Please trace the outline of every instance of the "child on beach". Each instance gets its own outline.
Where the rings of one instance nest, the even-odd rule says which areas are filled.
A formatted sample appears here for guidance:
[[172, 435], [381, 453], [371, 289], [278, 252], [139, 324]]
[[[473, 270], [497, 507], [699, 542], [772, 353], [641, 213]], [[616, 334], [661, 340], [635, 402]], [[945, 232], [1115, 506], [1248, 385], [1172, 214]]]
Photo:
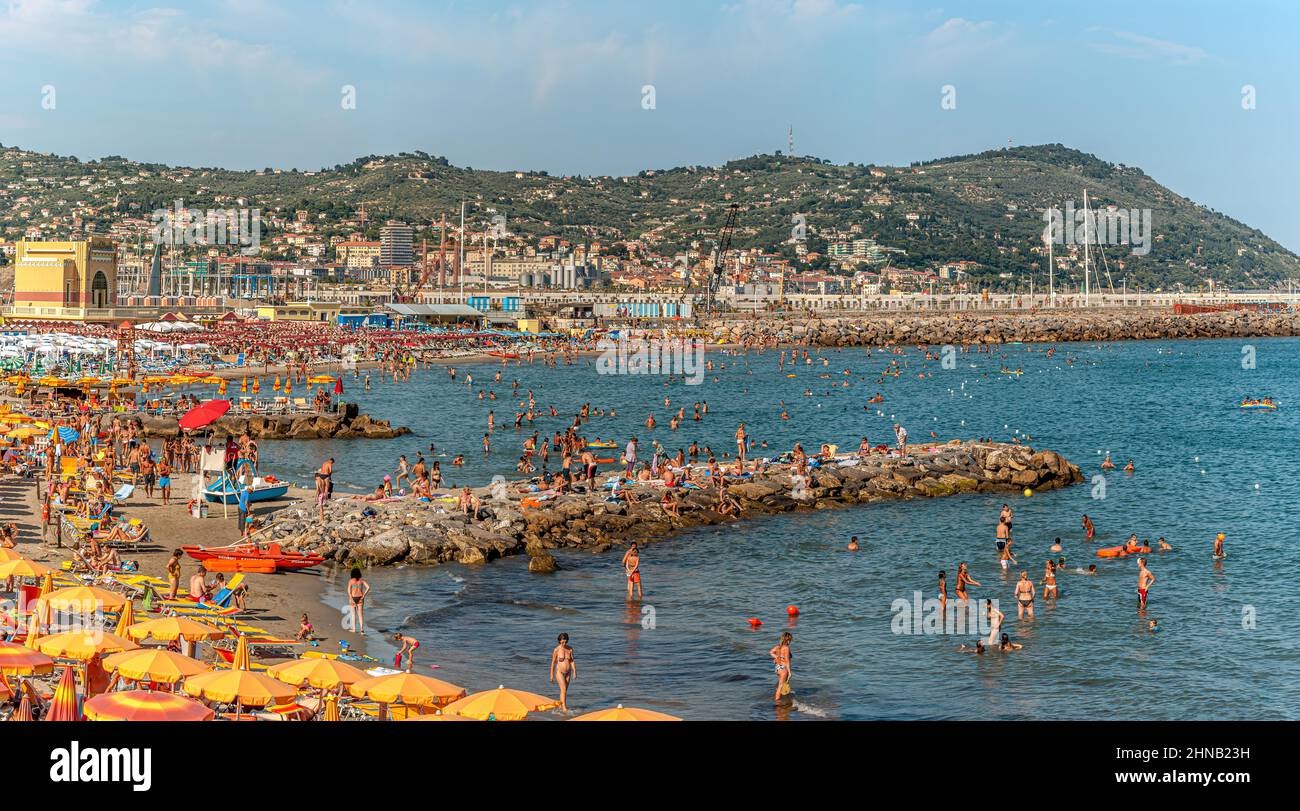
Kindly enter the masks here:
[[314, 641], [313, 627], [307, 614], [303, 613], [300, 620], [300, 627], [295, 637], [296, 641]]
[[414, 656], [415, 652], [420, 646], [420, 642], [412, 637], [396, 632], [393, 637], [393, 641], [401, 643], [401, 647], [397, 652], [395, 656], [394, 663], [395, 668], [401, 669], [404, 654], [406, 658], [406, 672], [410, 672], [414, 664]]

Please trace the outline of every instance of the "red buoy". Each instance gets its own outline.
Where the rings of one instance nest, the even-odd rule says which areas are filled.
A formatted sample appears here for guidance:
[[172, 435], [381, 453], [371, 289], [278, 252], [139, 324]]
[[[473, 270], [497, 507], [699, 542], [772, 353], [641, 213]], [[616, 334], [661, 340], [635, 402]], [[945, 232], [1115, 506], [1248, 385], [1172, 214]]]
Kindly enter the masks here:
[[757, 628], [762, 625], [762, 621], [757, 618], [752, 617], [745, 620], [750, 624], [752, 628]]
[[797, 606], [793, 605], [789, 605], [787, 608], [787, 614], [792, 617], [799, 615], [799, 610]]

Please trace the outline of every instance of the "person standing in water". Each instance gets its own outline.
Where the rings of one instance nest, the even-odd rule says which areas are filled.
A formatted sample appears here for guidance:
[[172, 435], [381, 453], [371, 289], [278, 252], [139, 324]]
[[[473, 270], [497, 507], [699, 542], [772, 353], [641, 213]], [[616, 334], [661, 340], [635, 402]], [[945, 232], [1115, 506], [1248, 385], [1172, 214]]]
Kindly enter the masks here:
[[639, 551], [637, 542], [633, 542], [621, 560], [624, 567], [627, 579], [627, 599], [632, 600], [634, 585], [636, 592], [636, 598], [641, 600], [642, 596], [641, 576], [639, 570]]
[[557, 638], [557, 644], [553, 650], [550, 667], [550, 681], [558, 684], [559, 690], [560, 711], [568, 713], [567, 694], [570, 683], [576, 675], [576, 663], [573, 650], [569, 645], [569, 637], [567, 633], [560, 633]]
[[352, 568], [350, 575], [350, 579], [347, 586], [347, 593], [349, 601], [349, 616], [352, 624], [352, 628], [357, 630], [359, 634], [364, 635], [364, 601], [370, 589], [368, 583], [362, 579], [362, 574], [360, 568]]
[[1089, 517], [1085, 513], [1082, 518], [1082, 525], [1086, 535], [1086, 540], [1090, 542], [1094, 539], [1095, 533], [1095, 526]]
[[[1224, 533], [1218, 533], [1215, 538], [1212, 555], [1214, 560], [1221, 560], [1227, 557], [1224, 548], [1226, 537]], [[1160, 540], [1163, 542], [1163, 538]]]
[[1036, 591], [1033, 582], [1028, 578], [1027, 571], [1021, 571], [1015, 590], [1015, 596], [1017, 600], [1018, 618], [1023, 620], [1027, 614], [1032, 619], [1034, 615], [1034, 600]]
[[1140, 557], [1139, 562], [1138, 590], [1140, 601], [1140, 609], [1146, 609], [1149, 588], [1155, 583], [1156, 577], [1147, 567], [1147, 562], [1145, 557]]
[[774, 702], [779, 703], [783, 695], [788, 694], [790, 690], [789, 683], [791, 676], [791, 666], [792, 656], [791, 652], [792, 636], [791, 632], [787, 631], [782, 633], [778, 644], [769, 651], [769, 655], [773, 659], [777, 682], [774, 697]]

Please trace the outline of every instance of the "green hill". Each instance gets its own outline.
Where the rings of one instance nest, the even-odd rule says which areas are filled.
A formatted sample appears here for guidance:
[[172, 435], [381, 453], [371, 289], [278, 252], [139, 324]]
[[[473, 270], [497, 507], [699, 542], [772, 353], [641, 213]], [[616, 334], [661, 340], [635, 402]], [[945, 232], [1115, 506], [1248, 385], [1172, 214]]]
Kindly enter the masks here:
[[789, 240], [793, 215], [806, 216], [808, 249], [820, 253], [831, 240], [870, 237], [886, 249], [893, 266], [928, 268], [947, 261], [970, 260], [980, 263], [975, 275], [998, 283], [1000, 273], [1047, 279], [1046, 257], [1039, 255], [1044, 209], [1071, 201], [1080, 208], [1085, 187], [1094, 208], [1151, 209], [1154, 236], [1149, 255], [1136, 256], [1125, 246], [1110, 246], [1104, 252], [1117, 287], [1122, 277], [1145, 288], [1202, 285], [1206, 279], [1236, 287], [1266, 287], [1300, 274], [1300, 259], [1262, 233], [1169, 191], [1137, 168], [1113, 164], [1057, 144], [988, 151], [898, 167], [831, 164], [814, 158], [758, 155], [714, 167], [683, 167], [624, 177], [555, 177], [539, 172], [496, 172], [453, 167], [445, 159], [420, 152], [367, 157], [323, 171], [247, 172], [141, 164], [114, 156], [91, 162], [0, 147], [0, 239], [13, 240], [34, 224], [51, 236], [69, 233], [74, 215], [101, 234], [125, 216], [142, 217], [179, 199], [194, 208], [230, 208], [238, 198], [266, 213], [308, 211], [323, 237], [355, 231], [343, 222], [365, 206], [372, 238], [386, 218], [411, 222], [432, 238], [429, 226], [444, 214], [455, 223], [462, 198], [472, 202], [468, 217], [480, 225], [493, 213], [506, 215], [509, 231], [526, 238], [553, 234], [575, 241], [597, 240], [621, 253], [620, 243], [637, 240], [653, 251], [673, 255], [695, 244], [710, 248], [730, 203], [740, 205], [735, 247], [760, 247], [794, 256]]

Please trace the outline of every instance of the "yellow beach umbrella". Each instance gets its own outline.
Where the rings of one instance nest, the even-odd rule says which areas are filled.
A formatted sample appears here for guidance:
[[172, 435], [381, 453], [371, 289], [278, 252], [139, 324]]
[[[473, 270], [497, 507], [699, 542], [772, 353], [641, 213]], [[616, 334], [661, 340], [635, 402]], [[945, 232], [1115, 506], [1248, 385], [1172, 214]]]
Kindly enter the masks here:
[[167, 684], [173, 684], [186, 678], [208, 672], [213, 668], [208, 664], [184, 655], [163, 649], [155, 648], [142, 648], [112, 655], [104, 659], [104, 667], [111, 672], [117, 672], [120, 677], [134, 681], [146, 681]]
[[401, 720], [408, 721], [443, 722], [448, 721], [455, 722], [459, 721], [470, 722], [475, 721], [476, 719], [460, 715], [448, 714], [440, 710], [432, 713], [418, 714], [409, 715]]
[[25, 642], [25, 646], [33, 650], [37, 650], [37, 644], [44, 634], [43, 629], [49, 627], [51, 611], [49, 605], [38, 600], [30, 614]]
[[34, 418], [22, 413], [10, 412], [0, 416], [0, 422], [10, 423], [15, 425], [22, 424], [28, 424], [34, 422]]
[[326, 697], [323, 714], [320, 720], [330, 722], [335, 722], [340, 721], [339, 702], [338, 696], [332, 694]]
[[117, 636], [129, 638], [128, 629], [136, 623], [134, 615], [133, 603], [129, 601], [121, 608], [115, 632]]
[[569, 719], [573, 721], [682, 721], [680, 718], [655, 711], [638, 708], [626, 708], [621, 704], [613, 708], [591, 712]]
[[271, 704], [284, 703], [296, 695], [296, 688], [264, 674], [238, 669], [219, 669], [187, 678], [181, 688], [189, 696], [227, 703], [236, 703], [242, 706], [262, 707]]
[[40, 652], [12, 642], [0, 641], [0, 674], [24, 676], [44, 675], [53, 671], [54, 663], [50, 657]]
[[141, 690], [133, 690], [102, 694], [87, 700], [83, 708], [85, 717], [92, 721], [110, 721], [191, 722], [212, 720], [215, 715], [213, 710], [194, 700], [172, 693]]
[[346, 686], [371, 678], [367, 673], [346, 663], [329, 659], [298, 659], [274, 665], [267, 670], [267, 674], [288, 684], [298, 687], [308, 686], [320, 689], [333, 689], [342, 685]]
[[22, 557], [0, 564], [0, 579], [7, 579], [11, 577], [22, 578], [42, 578], [48, 573], [52, 573], [54, 570], [37, 562], [28, 560]]
[[51, 657], [87, 661], [95, 656], [134, 650], [140, 647], [132, 641], [107, 632], [86, 628], [68, 631], [43, 637], [37, 643], [37, 650]]
[[50, 376], [46, 376], [41, 378], [37, 381], [38, 385], [49, 387], [59, 387], [66, 386], [70, 383], [67, 379]]
[[182, 617], [165, 617], [136, 623], [127, 628], [124, 635], [138, 641], [150, 637], [162, 641], [183, 640], [193, 642], [204, 640], [213, 640], [223, 638], [227, 633], [222, 629]]
[[71, 610], [86, 613], [97, 610], [107, 610], [112, 611], [120, 609], [130, 601], [123, 594], [89, 586], [75, 586], [57, 590], [45, 595], [41, 599], [56, 609], [67, 611]]
[[16, 560], [22, 559], [22, 556], [16, 552], [10, 549], [0, 547], [0, 563], [4, 563]]
[[10, 438], [18, 440], [30, 438], [43, 432], [36, 429], [29, 425], [22, 425], [9, 430], [6, 435]]
[[551, 709], [559, 706], [559, 701], [537, 694], [506, 688], [502, 685], [496, 689], [476, 693], [447, 705], [443, 708], [444, 712], [485, 720], [510, 721], [523, 719], [531, 712], [537, 712]]
[[354, 697], [366, 698], [386, 704], [402, 704], [421, 707], [438, 706], [462, 697], [466, 692], [465, 688], [429, 676], [407, 673], [394, 674], [367, 678], [351, 685], [348, 690]]
[[54, 591], [53, 584], [53, 572], [49, 572], [44, 575], [41, 582], [39, 597], [44, 597], [50, 594]]
[[275, 381], [273, 385], [273, 390], [280, 390], [282, 385], [281, 379], [279, 375], [277, 374]]
[[251, 670], [249, 643], [246, 636], [239, 636], [230, 668], [237, 670]]
[[331, 384], [336, 382], [336, 378], [329, 375], [316, 375], [309, 377], [307, 382], [313, 384]]

